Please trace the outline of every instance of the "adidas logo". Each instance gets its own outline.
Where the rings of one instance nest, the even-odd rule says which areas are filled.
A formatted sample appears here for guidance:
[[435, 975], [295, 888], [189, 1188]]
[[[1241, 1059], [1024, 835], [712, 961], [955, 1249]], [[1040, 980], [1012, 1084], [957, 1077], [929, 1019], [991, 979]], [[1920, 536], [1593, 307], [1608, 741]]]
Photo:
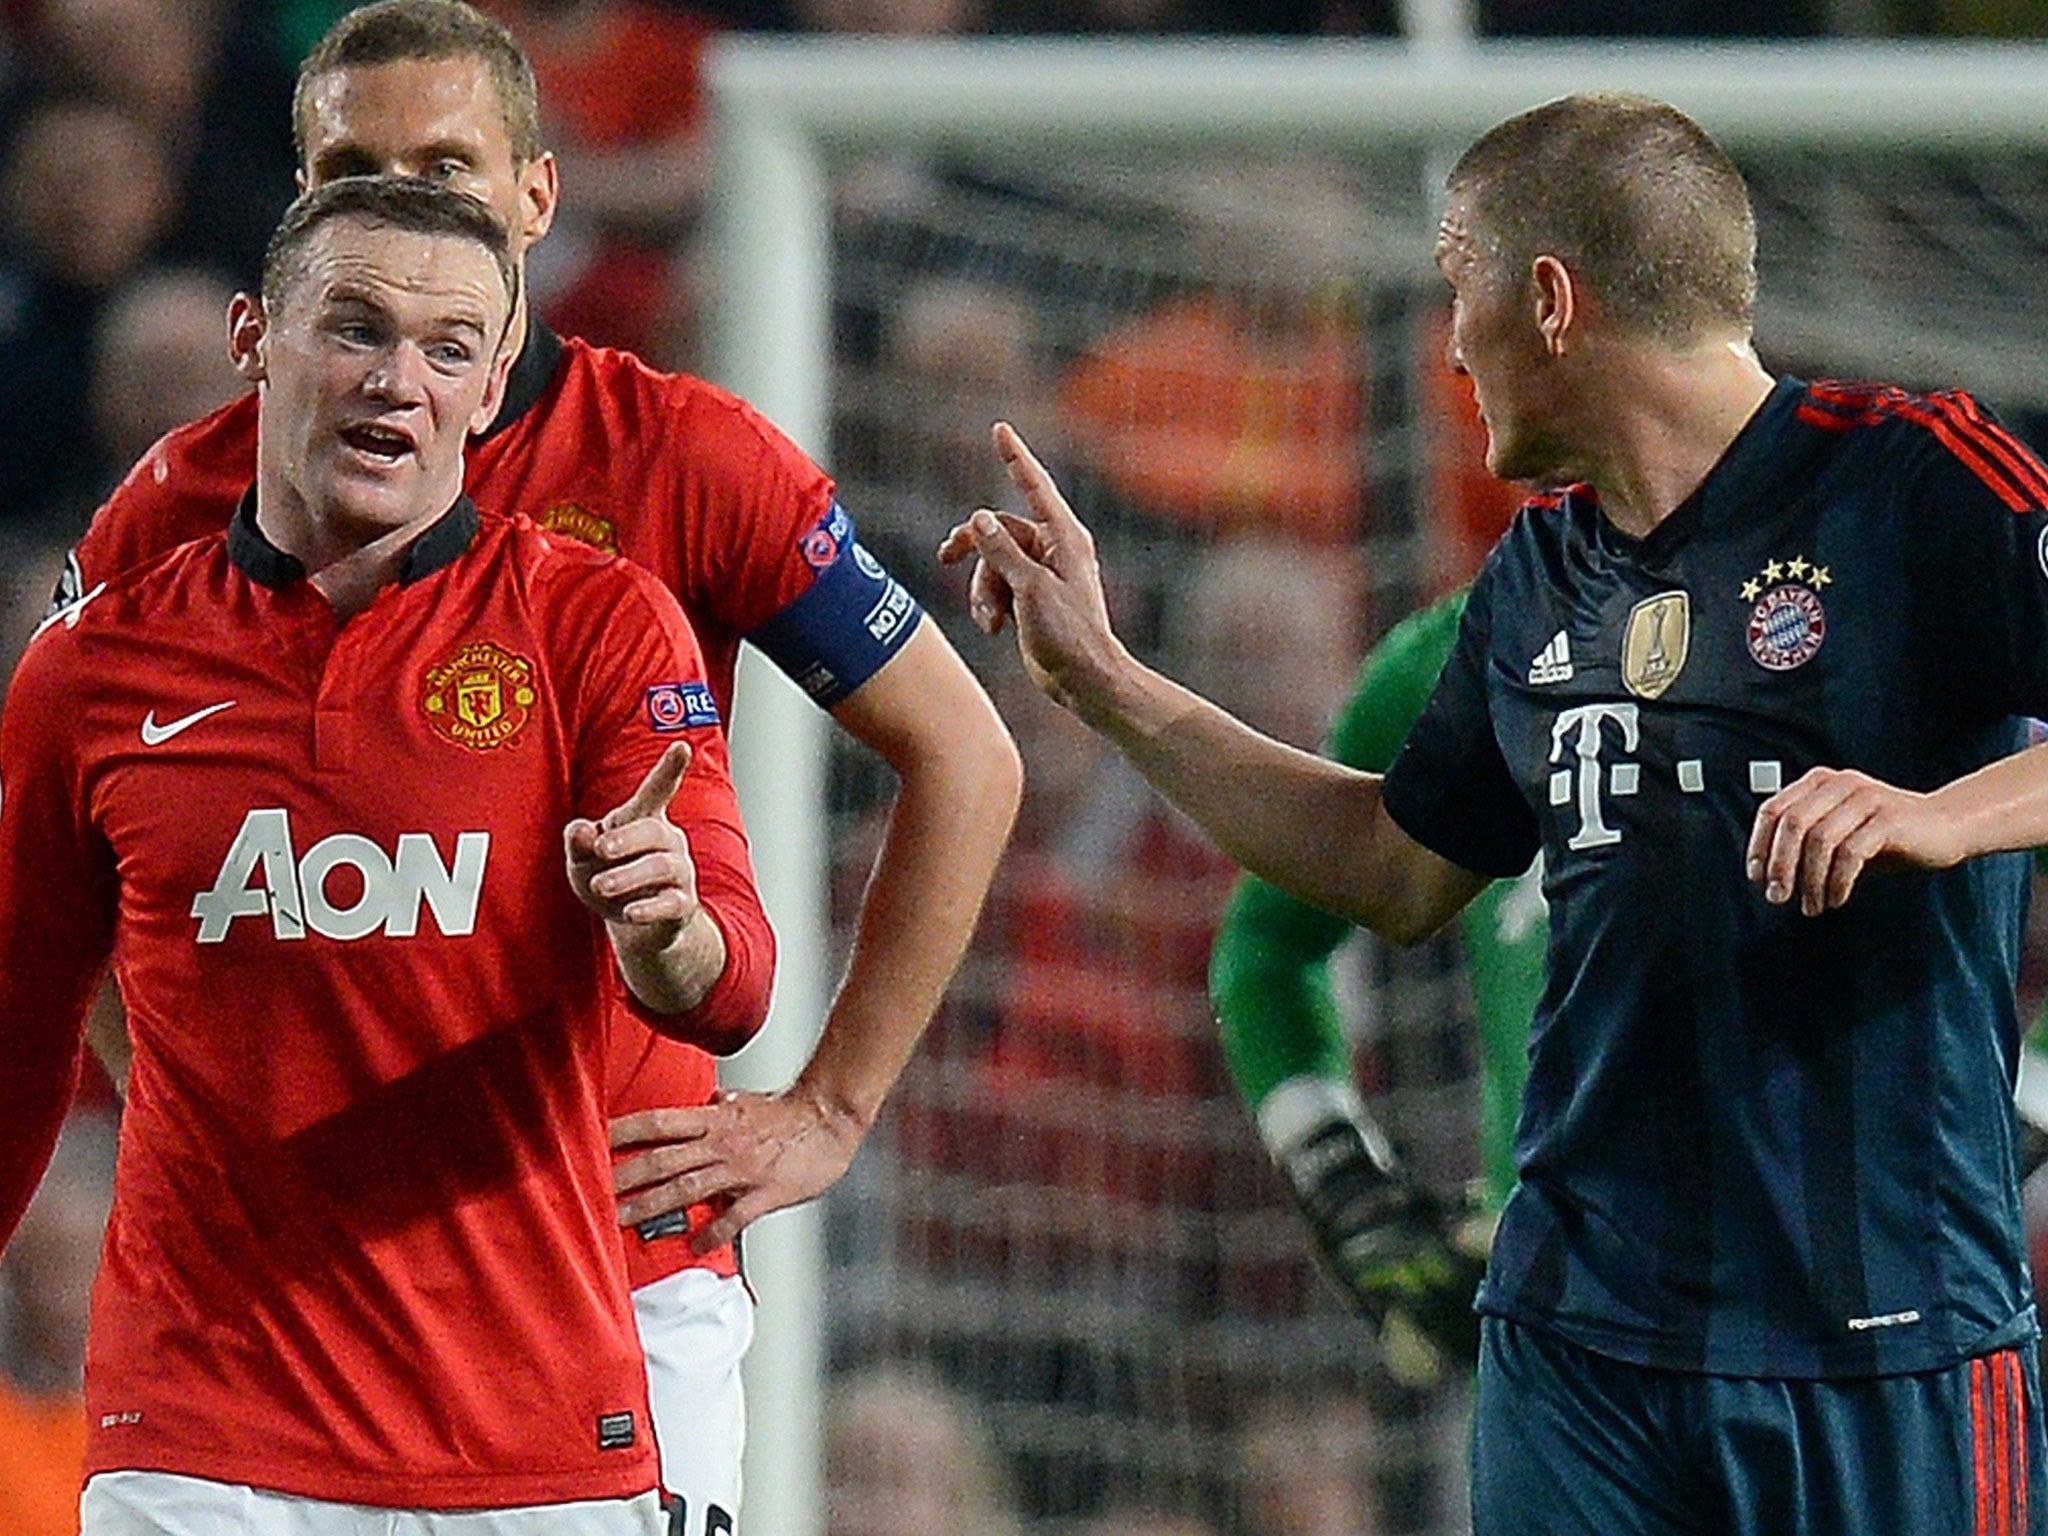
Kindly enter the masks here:
[[1532, 660], [1528, 673], [1528, 682], [1532, 685], [1550, 685], [1569, 681], [1574, 675], [1568, 635], [1561, 629]]

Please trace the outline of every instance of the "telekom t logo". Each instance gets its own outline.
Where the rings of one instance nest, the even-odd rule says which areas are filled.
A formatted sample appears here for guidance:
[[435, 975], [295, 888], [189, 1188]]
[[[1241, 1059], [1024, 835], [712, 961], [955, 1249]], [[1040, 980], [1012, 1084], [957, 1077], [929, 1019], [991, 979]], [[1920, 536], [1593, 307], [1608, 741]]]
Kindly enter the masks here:
[[[1567, 848], [1577, 851], [1620, 843], [1622, 834], [1603, 821], [1601, 750], [1604, 724], [1611, 720], [1619, 726], [1623, 751], [1635, 752], [1639, 739], [1638, 706], [1632, 703], [1594, 703], [1562, 711], [1553, 724], [1550, 763], [1564, 762], [1568, 751], [1576, 758], [1576, 767], [1562, 767], [1550, 774], [1550, 804], [1567, 805], [1575, 791], [1581, 826], [1567, 842]], [[1634, 762], [1622, 762], [1611, 765], [1608, 791], [1617, 796], [1633, 795], [1639, 787], [1640, 767]]]
[[[430, 834], [400, 834], [394, 859], [367, 837], [341, 832], [320, 840], [300, 859], [294, 850], [288, 812], [280, 807], [249, 810], [226, 855], [214, 885], [194, 898], [190, 915], [200, 920], [198, 943], [222, 943], [236, 918], [269, 916], [276, 939], [302, 940], [308, 931], [335, 940], [355, 940], [381, 930], [392, 938], [416, 935], [421, 905], [429, 907], [440, 930], [447, 937], [468, 936], [474, 929], [489, 848], [488, 832], [467, 832], [457, 835], [453, 867], [444, 864]], [[360, 876], [361, 893], [346, 907], [329, 898], [328, 876], [346, 865]], [[251, 883], [260, 869], [261, 884]]]

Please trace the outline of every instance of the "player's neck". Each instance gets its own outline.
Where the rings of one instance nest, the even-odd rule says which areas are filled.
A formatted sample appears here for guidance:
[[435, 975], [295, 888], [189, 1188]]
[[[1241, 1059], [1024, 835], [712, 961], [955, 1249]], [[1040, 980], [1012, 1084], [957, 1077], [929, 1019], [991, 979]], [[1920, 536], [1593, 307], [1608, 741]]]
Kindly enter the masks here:
[[301, 561], [309, 580], [344, 622], [367, 608], [380, 592], [398, 580], [407, 553], [417, 538], [444, 516], [461, 493], [459, 484], [442, 497], [432, 497], [428, 509], [395, 526], [356, 522], [337, 510], [312, 506], [288, 487], [275, 488], [268, 496], [260, 480], [255, 517], [259, 530], [277, 548]]
[[1597, 487], [1603, 512], [1623, 532], [1639, 539], [1655, 529], [1698, 489], [1772, 390], [1774, 381], [1746, 344], [1722, 343], [1685, 353], [1645, 351], [1613, 378], [1612, 405], [1598, 435], [1601, 446], [1585, 477]]

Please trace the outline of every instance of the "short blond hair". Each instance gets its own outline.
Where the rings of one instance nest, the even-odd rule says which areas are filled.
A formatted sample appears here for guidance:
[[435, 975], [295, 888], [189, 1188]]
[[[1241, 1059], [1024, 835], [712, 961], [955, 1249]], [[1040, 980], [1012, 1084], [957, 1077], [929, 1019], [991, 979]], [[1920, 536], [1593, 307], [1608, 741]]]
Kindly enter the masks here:
[[1490, 253], [1501, 275], [1520, 278], [1539, 255], [1553, 255], [1586, 284], [1613, 321], [1634, 332], [1677, 344], [1728, 331], [1748, 336], [1754, 315], [1756, 227], [1746, 183], [1727, 153], [1693, 120], [1664, 101], [1618, 93], [1572, 95], [1532, 109], [1493, 127], [1464, 152], [1446, 180], [1447, 193], [1466, 213], [1471, 236]]

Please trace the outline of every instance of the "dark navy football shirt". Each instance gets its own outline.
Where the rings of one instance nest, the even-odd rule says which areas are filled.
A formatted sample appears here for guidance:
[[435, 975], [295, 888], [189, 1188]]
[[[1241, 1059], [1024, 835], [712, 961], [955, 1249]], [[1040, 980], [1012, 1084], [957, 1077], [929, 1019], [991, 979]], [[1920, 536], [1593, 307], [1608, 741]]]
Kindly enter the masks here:
[[1782, 381], [1694, 495], [1643, 540], [1620, 534], [1581, 486], [1526, 506], [1477, 579], [1451, 663], [1385, 784], [1388, 810], [1410, 835], [1468, 870], [1509, 877], [1541, 851], [1552, 918], [1548, 982], [1531, 1031], [1532, 1068], [1516, 1146], [1521, 1185], [1507, 1207], [1478, 1305], [1628, 1361], [1741, 1376], [1850, 1376], [1936, 1368], [2033, 1332], [2009, 1109], [2018, 1036], [2013, 992], [2028, 875], [2023, 855], [1984, 857], [1943, 873], [1866, 874], [1846, 908], [1814, 919], [1765, 901], [1743, 866], [1757, 806], [1816, 765], [1856, 768], [1903, 788], [1929, 791], [2023, 746], [2021, 715], [2048, 711], [2048, 472], [1965, 396]]

